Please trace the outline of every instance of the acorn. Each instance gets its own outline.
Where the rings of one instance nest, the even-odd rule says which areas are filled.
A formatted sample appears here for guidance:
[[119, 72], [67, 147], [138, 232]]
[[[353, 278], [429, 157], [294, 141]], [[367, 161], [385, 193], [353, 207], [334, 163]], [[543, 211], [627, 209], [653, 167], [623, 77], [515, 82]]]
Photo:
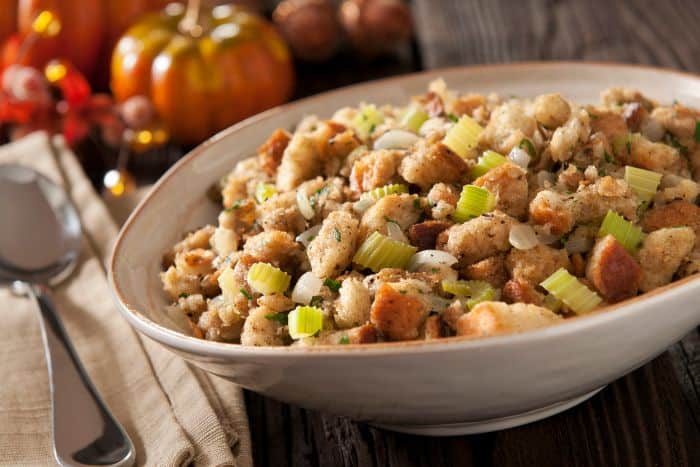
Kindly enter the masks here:
[[409, 40], [412, 35], [413, 26], [410, 8], [402, 0], [345, 0], [341, 5], [339, 14], [341, 24], [352, 46], [361, 54], [369, 58], [374, 57], [392, 52], [401, 44]]
[[328, 0], [283, 0], [273, 12], [273, 20], [285, 38], [297, 58], [308, 61], [322, 61], [328, 59], [336, 52], [341, 34], [341, 30], [333, 3]]

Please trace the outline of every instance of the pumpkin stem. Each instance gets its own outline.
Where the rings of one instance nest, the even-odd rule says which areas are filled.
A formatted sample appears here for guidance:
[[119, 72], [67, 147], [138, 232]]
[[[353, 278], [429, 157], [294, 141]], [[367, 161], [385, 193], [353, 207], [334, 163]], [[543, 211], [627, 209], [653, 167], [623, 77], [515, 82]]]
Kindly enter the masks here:
[[201, 0], [188, 0], [185, 14], [179, 25], [182, 32], [189, 34], [194, 37], [198, 37], [202, 34], [203, 30], [202, 26], [199, 23]]

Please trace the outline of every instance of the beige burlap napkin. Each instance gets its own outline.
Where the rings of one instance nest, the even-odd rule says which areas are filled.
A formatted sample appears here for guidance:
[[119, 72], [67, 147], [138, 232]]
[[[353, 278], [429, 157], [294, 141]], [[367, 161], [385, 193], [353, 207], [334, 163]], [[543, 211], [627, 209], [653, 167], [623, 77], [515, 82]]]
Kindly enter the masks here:
[[[44, 133], [35, 133], [19, 141], [0, 148], [0, 163], [19, 163], [35, 168], [65, 188], [78, 209], [84, 231], [80, 263], [72, 276], [55, 289], [55, 298], [65, 325], [88, 372], [107, 403], [129, 434], [136, 447], [138, 465], [169, 466], [226, 466], [247, 467], [252, 465], [249, 433], [242, 392], [235, 385], [199, 371], [150, 340], [140, 337], [117, 312], [111, 298], [105, 274], [104, 263], [117, 233], [117, 228], [102, 200], [93, 189], [75, 157], [58, 137], [51, 141]], [[0, 306], [4, 315], [0, 330], [0, 466], [21, 466], [53, 465], [50, 436], [48, 380], [34, 303], [24, 298], [15, 297], [8, 290], [0, 290]]]

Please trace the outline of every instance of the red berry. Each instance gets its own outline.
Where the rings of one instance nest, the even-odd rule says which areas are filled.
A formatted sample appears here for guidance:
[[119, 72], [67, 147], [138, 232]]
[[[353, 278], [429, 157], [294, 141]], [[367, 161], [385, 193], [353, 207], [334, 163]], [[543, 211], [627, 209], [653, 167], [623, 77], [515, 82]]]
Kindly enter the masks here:
[[51, 83], [60, 89], [65, 100], [71, 108], [80, 108], [88, 104], [92, 91], [88, 82], [81, 72], [76, 69], [71, 63], [65, 60], [53, 60], [45, 66], [44, 74]]
[[1, 87], [3, 91], [10, 93], [11, 91], [12, 84], [16, 76], [17, 72], [23, 68], [23, 65], [13, 64], [5, 68], [2, 74]]
[[3, 74], [2, 85], [3, 89], [13, 98], [19, 101], [30, 101], [42, 103], [47, 103], [50, 99], [46, 80], [39, 71], [33, 68], [24, 66], [12, 65], [6, 69]]
[[73, 147], [88, 135], [90, 127], [87, 121], [80, 115], [73, 113], [69, 113], [64, 117], [62, 130], [64, 138], [69, 146]]
[[120, 115], [128, 127], [136, 129], [142, 128], [150, 122], [151, 122], [154, 116], [154, 110], [150, 100], [145, 96], [141, 95], [137, 95], [131, 97], [122, 103], [120, 109]]

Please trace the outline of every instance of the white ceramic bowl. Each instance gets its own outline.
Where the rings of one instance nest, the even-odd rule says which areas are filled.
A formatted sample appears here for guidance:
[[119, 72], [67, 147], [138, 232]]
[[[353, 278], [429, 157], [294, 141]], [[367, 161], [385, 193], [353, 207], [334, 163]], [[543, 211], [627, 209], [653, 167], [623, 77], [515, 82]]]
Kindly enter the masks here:
[[115, 246], [109, 269], [110, 280], [121, 313], [135, 328], [201, 368], [273, 398], [301, 406], [344, 415], [400, 431], [437, 435], [481, 432], [518, 425], [556, 413], [586, 399], [604, 385], [649, 361], [700, 323], [700, 279], [692, 277], [610, 309], [567, 321], [563, 324], [522, 334], [477, 340], [451, 338], [433, 342], [409, 342], [310, 348], [255, 348], [198, 340], [169, 320], [163, 310], [166, 303], [158, 276], [161, 254], [187, 230], [215, 220], [217, 210], [206, 198], [205, 191], [240, 159], [250, 156], [276, 127], [292, 128], [303, 115], [314, 113], [328, 118], [336, 108], [362, 101], [381, 103], [405, 103], [410, 96], [422, 93], [430, 80], [443, 76], [450, 87], [484, 93], [498, 92], [504, 95], [530, 96], [557, 91], [578, 102], [597, 102], [600, 91], [614, 85], [632, 86], [665, 103], [676, 99], [691, 106], [700, 107], [700, 77], [672, 71], [621, 65], [570, 63], [551, 63], [472, 67], [440, 70], [349, 87], [275, 108], [223, 131], [196, 149], [167, 172], [127, 221]]

